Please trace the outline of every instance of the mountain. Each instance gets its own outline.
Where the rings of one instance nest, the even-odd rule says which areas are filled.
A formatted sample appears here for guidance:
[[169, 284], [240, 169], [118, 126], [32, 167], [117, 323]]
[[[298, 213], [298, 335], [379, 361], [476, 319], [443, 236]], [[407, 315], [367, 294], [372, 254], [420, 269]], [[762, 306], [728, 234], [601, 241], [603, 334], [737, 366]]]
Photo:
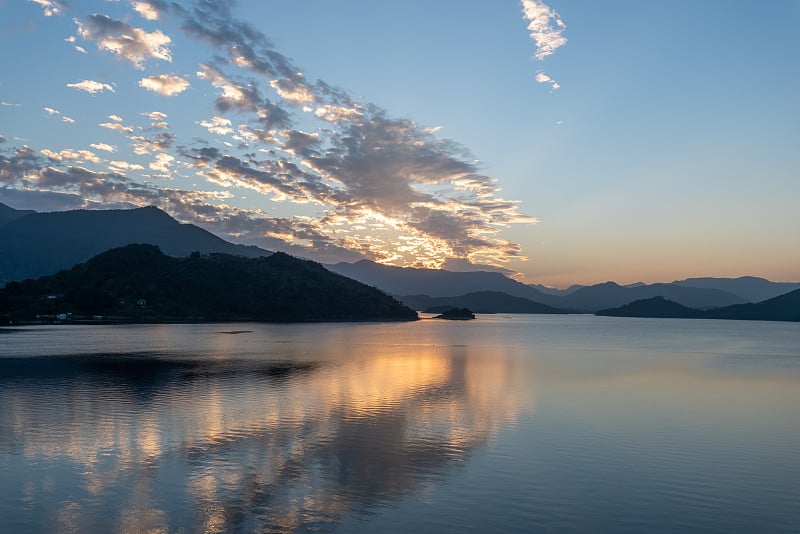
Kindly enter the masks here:
[[32, 210], [17, 210], [6, 205], [0, 202], [0, 226], [4, 225], [4, 224], [13, 220], [29, 214], [36, 213]]
[[672, 282], [673, 285], [687, 287], [722, 290], [736, 295], [749, 302], [760, 302], [792, 291], [800, 288], [800, 283], [774, 282], [759, 277], [746, 276], [737, 278], [690, 278]]
[[203, 253], [216, 252], [252, 257], [272, 254], [257, 247], [232, 244], [194, 225], [180, 223], [155, 206], [125, 210], [78, 210], [59, 212], [39, 213], [33, 212], [14, 217], [0, 226], [0, 284], [12, 280], [19, 280], [47, 275], [72, 266], [106, 250], [134, 243], [146, 243], [158, 246], [167, 256], [184, 257], [195, 251]]
[[53, 318], [63, 314], [72, 314], [72, 318], [100, 316], [109, 321], [128, 322], [199, 321], [274, 321], [278, 322], [360, 320], [417, 320], [416, 313], [380, 291], [328, 271], [319, 264], [278, 253], [265, 257], [253, 258], [217, 253], [205, 255], [194, 253], [184, 259], [166, 256], [156, 246], [137, 244], [107, 251], [69, 269], [40, 279], [8, 283], [0, 292], [0, 322], [33, 320], [38, 314]]
[[481, 291], [498, 292], [547, 304], [558, 301], [560, 297], [545, 294], [532, 287], [509, 278], [500, 273], [484, 271], [461, 272], [433, 269], [407, 268], [384, 265], [367, 260], [362, 260], [355, 263], [341, 263], [325, 266], [330, 270], [372, 286], [394, 295], [427, 295], [433, 297], [453, 297]]
[[748, 320], [789, 321], [800, 322], [800, 289], [761, 302], [741, 304], [703, 311], [684, 306], [661, 297], [656, 297], [637, 301], [617, 308], [597, 311], [596, 315], [628, 317], [679, 318], [692, 318]]
[[568, 313], [561, 310], [523, 298], [513, 296], [500, 292], [482, 291], [454, 297], [432, 297], [425, 295], [417, 295], [398, 297], [401, 302], [413, 309], [420, 310], [441, 310], [451, 308], [468, 308], [477, 313], [530, 313], [551, 314]]
[[561, 289], [555, 288], [550, 287], [539, 284], [527, 284], [531, 287], [542, 293], [550, 295], [561, 296], [565, 296], [570, 294], [586, 286], [578, 284], [574, 284], [569, 287], [565, 289]]
[[442, 270], [397, 267], [378, 264], [367, 260], [354, 263], [342, 263], [326, 266], [331, 270], [398, 296], [425, 295], [432, 297], [455, 297], [478, 292], [501, 292], [511, 296], [518, 297], [559, 309], [592, 313], [598, 310], [618, 307], [636, 300], [660, 296], [687, 306], [705, 309], [745, 303], [745, 299], [721, 290], [675, 286], [671, 284], [634, 285], [634, 287], [625, 287], [612, 282], [566, 290], [566, 294], [545, 293], [534, 287], [516, 281], [496, 272], [454, 272]]
[[594, 315], [605, 316], [628, 317], [665, 318], [698, 318], [703, 316], [703, 312], [693, 308], [687, 307], [659, 296], [650, 298], [639, 300], [633, 302], [617, 308], [608, 309], [597, 311]]
[[747, 320], [800, 321], [800, 288], [788, 293], [757, 303], [751, 303], [731, 306], [707, 312], [705, 316], [709, 318]]
[[688, 307], [702, 309], [722, 307], [746, 302], [744, 298], [716, 289], [707, 289], [676, 286], [662, 283], [632, 287], [625, 287], [612, 282], [608, 282], [579, 289], [571, 294], [564, 297], [558, 307], [581, 310], [589, 312], [610, 308], [615, 308], [639, 300], [660, 296]]

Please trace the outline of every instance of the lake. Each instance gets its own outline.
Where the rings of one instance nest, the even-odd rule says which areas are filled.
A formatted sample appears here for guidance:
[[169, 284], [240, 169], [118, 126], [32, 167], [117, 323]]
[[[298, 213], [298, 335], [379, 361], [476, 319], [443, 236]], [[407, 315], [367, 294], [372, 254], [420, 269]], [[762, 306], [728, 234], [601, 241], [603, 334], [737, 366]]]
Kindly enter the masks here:
[[800, 528], [800, 324], [766, 322], [608, 318], [588, 316], [483, 315], [473, 322], [425, 320], [409, 323], [131, 325], [125, 326], [44, 326], [0, 330], [0, 532], [666, 532], [797, 532]]

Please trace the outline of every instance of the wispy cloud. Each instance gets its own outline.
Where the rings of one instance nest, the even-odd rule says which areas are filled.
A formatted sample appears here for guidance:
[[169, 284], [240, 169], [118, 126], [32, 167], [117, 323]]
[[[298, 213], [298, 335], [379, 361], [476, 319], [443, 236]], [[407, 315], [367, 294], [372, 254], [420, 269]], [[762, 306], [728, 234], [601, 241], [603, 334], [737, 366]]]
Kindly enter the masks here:
[[94, 143], [89, 145], [96, 150], [99, 150], [112, 153], [116, 151], [118, 149], [114, 146], [110, 145], [106, 143]]
[[174, 74], [163, 74], [142, 78], [139, 82], [139, 86], [148, 90], [155, 92], [164, 96], [173, 96], [179, 94], [187, 89], [190, 85], [188, 81]]
[[61, 13], [63, 8], [65, 7], [65, 3], [58, 0], [28, 0], [39, 5], [43, 8], [44, 15], [48, 17]]
[[87, 40], [95, 42], [99, 50], [111, 52], [119, 58], [129, 61], [138, 69], [143, 69], [143, 62], [150, 59], [156, 59], [171, 62], [172, 58], [170, 48], [171, 38], [159, 30], [148, 32], [140, 28], [136, 28], [126, 23], [101, 14], [93, 14], [83, 22], [76, 20], [78, 27], [78, 35]]
[[[540, 61], [553, 54], [561, 47], [567, 43], [567, 38], [562, 35], [567, 26], [557, 13], [540, 0], [521, 0], [523, 11], [523, 18], [528, 21], [527, 29], [529, 30], [531, 39], [535, 42], [535, 50], [534, 58]], [[560, 87], [552, 78], [540, 71], [536, 77], [537, 82], [547, 84], [554, 90]]]
[[72, 44], [75, 50], [83, 54], [87, 54], [88, 53], [84, 48], [80, 46], [75, 44], [76, 40], [75, 36], [70, 36], [67, 38], [63, 40], [65, 41]]
[[556, 90], [560, 88], [559, 84], [549, 76], [541, 71], [537, 73], [535, 78], [538, 83], [546, 84], [550, 85], [552, 90]]
[[76, 83], [72, 83], [65, 85], [68, 87], [73, 88], [87, 92], [93, 94], [104, 91], [115, 92], [114, 88], [110, 84], [104, 83], [99, 82], [91, 80], [85, 80]]
[[124, 133], [128, 134], [133, 133], [133, 128], [124, 125], [117, 122], [112, 122], [108, 123], [100, 123], [99, 126], [107, 129]]
[[60, 117], [62, 121], [66, 123], [73, 124], [77, 121], [69, 116], [62, 115], [60, 111], [56, 109], [48, 107], [41, 108], [49, 115], [55, 117]]

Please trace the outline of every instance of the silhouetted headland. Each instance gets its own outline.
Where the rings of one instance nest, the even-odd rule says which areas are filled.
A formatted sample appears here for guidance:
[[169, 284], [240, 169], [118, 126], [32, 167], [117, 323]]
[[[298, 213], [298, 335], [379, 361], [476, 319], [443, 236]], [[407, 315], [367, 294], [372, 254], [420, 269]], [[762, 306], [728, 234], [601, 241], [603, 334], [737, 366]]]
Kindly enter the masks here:
[[376, 289], [328, 271], [317, 263], [277, 253], [268, 257], [252, 258], [215, 253], [207, 254], [194, 253], [184, 259], [166, 256], [156, 246], [139, 244], [110, 250], [70, 269], [43, 278], [8, 283], [0, 292], [0, 323], [89, 321], [94, 322], [194, 322], [217, 321], [267, 321], [272, 322], [417, 320], [417, 313]]

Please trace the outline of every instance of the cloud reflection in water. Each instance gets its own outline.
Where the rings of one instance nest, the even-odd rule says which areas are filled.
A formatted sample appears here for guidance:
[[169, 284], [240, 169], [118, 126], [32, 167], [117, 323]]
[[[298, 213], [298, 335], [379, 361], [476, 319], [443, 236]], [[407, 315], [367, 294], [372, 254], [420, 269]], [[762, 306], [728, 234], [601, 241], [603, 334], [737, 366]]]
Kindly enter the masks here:
[[166, 352], [9, 359], [0, 359], [0, 401], [5, 408], [0, 425], [0, 463], [19, 477], [29, 521], [45, 530], [170, 531], [189, 526], [216, 533], [236, 529], [286, 531], [341, 523], [350, 514], [362, 514], [393, 503], [445, 477], [504, 426], [513, 424], [521, 412], [534, 409], [533, 393], [513, 358], [479, 356], [463, 346], [353, 344], [334, 337], [353, 333], [330, 329], [331, 343], [315, 344], [317, 358], [308, 359], [308, 348], [286, 341], [279, 357], [237, 357], [238, 336], [217, 335], [210, 353], [196, 356]]

